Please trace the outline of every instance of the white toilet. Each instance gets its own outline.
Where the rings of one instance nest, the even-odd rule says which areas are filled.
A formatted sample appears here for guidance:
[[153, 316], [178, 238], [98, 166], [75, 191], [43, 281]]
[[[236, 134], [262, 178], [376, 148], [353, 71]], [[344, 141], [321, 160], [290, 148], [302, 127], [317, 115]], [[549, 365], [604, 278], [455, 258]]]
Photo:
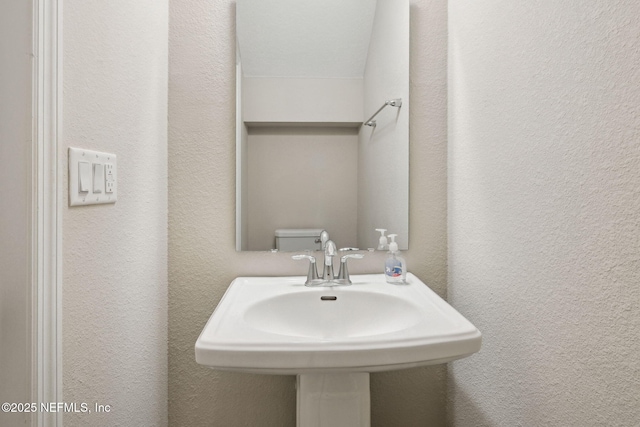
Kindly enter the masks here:
[[275, 229], [276, 247], [279, 251], [281, 251], [321, 250], [321, 243], [320, 236], [324, 229]]

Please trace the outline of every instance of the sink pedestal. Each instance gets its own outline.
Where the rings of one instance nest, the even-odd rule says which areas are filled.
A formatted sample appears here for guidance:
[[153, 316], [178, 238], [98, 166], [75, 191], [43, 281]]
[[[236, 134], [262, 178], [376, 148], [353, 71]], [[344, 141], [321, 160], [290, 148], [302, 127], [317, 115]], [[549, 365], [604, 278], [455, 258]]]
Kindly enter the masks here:
[[297, 427], [370, 427], [370, 398], [369, 373], [359, 373], [305, 374], [297, 374]]

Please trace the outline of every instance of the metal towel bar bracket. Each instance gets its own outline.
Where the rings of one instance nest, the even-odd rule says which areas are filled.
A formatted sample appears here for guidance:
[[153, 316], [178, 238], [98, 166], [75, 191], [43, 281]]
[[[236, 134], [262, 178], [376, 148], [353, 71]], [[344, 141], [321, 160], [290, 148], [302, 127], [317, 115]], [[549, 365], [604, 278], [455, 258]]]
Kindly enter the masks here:
[[400, 108], [402, 104], [402, 100], [403, 99], [399, 98], [397, 99], [393, 99], [385, 101], [385, 103], [366, 121], [363, 123], [367, 126], [375, 127], [376, 126], [376, 122], [377, 121], [373, 120], [377, 114], [381, 112], [386, 106], [392, 106], [398, 108]]

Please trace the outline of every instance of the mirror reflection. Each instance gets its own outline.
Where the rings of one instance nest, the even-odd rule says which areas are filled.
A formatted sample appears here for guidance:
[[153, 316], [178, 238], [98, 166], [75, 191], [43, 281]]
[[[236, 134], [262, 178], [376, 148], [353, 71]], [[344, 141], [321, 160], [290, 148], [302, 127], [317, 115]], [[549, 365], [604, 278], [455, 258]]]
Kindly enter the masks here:
[[399, 249], [408, 249], [409, 61], [409, 0], [237, 0], [237, 53], [236, 228], [237, 250], [296, 250], [320, 248], [319, 234], [325, 229], [338, 247], [376, 248], [379, 236], [375, 228], [383, 228], [398, 234]]

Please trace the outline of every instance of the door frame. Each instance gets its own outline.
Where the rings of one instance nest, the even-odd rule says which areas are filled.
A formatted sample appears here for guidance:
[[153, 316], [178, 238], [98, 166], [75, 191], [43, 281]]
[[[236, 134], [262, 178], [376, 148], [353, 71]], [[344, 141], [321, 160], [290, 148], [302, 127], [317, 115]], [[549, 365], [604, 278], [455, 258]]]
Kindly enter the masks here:
[[[62, 393], [62, 235], [61, 216], [63, 200], [62, 182], [63, 178], [62, 156], [59, 156], [62, 131], [62, 0], [33, 0], [33, 41], [32, 96], [33, 122], [32, 155], [32, 312], [32, 391], [33, 401], [38, 403], [63, 402]], [[48, 412], [38, 410], [32, 418], [32, 426], [43, 427], [62, 427], [62, 412]]]

